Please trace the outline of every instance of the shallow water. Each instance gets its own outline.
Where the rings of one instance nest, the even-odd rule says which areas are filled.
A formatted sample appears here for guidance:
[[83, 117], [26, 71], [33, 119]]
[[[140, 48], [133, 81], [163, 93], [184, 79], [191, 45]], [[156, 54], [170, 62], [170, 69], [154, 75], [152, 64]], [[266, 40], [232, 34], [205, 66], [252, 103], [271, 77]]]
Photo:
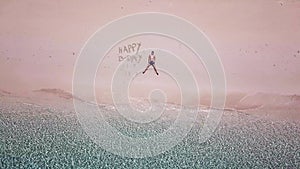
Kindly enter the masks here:
[[[2, 100], [0, 104], [0, 168], [73, 168], [107, 168], [230, 168], [300, 168], [300, 123], [295, 122], [279, 121], [274, 122], [263, 118], [233, 111], [229, 111], [225, 112], [219, 125], [214, 134], [209, 140], [204, 143], [199, 143], [198, 139], [203, 121], [201, 114], [188, 135], [182, 142], [166, 152], [157, 156], [139, 159], [118, 156], [104, 150], [92, 141], [89, 138], [83, 130], [74, 112], [70, 111], [64, 111], [49, 107], [37, 106], [33, 104], [26, 104], [15, 102], [6, 102]], [[167, 115], [163, 118], [152, 125], [145, 125], [141, 126], [137, 129], [137, 124], [131, 123], [123, 119], [112, 110], [105, 107], [101, 108], [107, 112], [107, 121], [122, 132], [132, 137], [147, 136], [162, 132], [170, 126], [174, 119]]]

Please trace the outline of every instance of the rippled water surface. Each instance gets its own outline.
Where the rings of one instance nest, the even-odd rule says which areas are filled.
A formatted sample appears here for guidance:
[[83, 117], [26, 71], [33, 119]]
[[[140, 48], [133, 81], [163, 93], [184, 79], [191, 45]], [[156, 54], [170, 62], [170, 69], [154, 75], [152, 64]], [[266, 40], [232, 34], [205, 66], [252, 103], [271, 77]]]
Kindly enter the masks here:
[[[229, 168], [283, 168], [300, 168], [300, 124], [296, 122], [278, 121], [272, 121], [243, 113], [232, 111], [225, 112], [219, 125], [213, 136], [206, 143], [199, 143], [198, 140], [200, 131], [203, 124], [202, 112], [199, 112], [199, 116], [189, 134], [182, 142], [166, 152], [157, 156], [140, 159], [129, 158], [118, 156], [106, 151], [91, 141], [81, 127], [76, 115], [73, 111], [64, 111], [49, 107], [37, 106], [33, 104], [27, 104], [19, 102], [9, 102], [1, 101], [0, 106], [0, 168], [44, 168], [48, 167], [59, 168], [106, 168]], [[142, 136], [146, 137], [165, 131], [174, 121], [173, 116], [166, 115], [162, 118], [152, 125], [147, 125], [139, 126], [135, 123], [131, 123], [118, 116], [114, 109], [108, 106], [102, 106], [101, 109], [107, 113], [106, 119], [110, 124], [118, 129], [123, 133], [133, 137], [138, 137]], [[176, 112], [176, 107], [169, 106], [168, 110]]]

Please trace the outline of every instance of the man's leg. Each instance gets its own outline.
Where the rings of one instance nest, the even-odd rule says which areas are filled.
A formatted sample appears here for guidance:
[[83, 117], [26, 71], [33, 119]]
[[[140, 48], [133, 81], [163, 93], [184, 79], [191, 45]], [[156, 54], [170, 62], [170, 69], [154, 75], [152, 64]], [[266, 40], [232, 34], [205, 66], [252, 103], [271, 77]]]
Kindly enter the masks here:
[[149, 64], [143, 72], [142, 71], [143, 74], [147, 71], [150, 66]]
[[152, 65], [157, 75], [159, 75], [159, 73], [157, 71], [156, 67], [153, 65]]

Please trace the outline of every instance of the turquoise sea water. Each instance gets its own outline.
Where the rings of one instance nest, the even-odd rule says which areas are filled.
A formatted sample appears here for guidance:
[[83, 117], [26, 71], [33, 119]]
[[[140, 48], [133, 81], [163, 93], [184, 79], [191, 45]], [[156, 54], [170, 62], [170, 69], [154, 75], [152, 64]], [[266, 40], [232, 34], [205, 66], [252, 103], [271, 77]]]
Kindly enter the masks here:
[[[199, 143], [198, 139], [202, 124], [201, 118], [193, 127], [189, 134], [182, 142], [163, 154], [152, 157], [139, 159], [123, 157], [108, 152], [100, 147], [92, 141], [90, 139], [83, 130], [74, 112], [57, 110], [53, 108], [40, 107], [19, 103], [8, 103], [0, 102], [0, 168], [300, 168], [300, 124], [295, 122], [277, 121], [273, 121], [233, 111], [225, 113], [217, 129], [212, 137], [206, 143]], [[144, 126], [138, 129], [134, 125], [122, 122], [117, 116], [110, 116], [108, 120], [114, 126], [126, 134], [131, 135], [145, 135], [157, 132], [161, 132], [171, 124], [172, 120], [167, 120], [157, 121], [161, 125], [148, 126]], [[149, 126], [149, 132], [146, 131]]]

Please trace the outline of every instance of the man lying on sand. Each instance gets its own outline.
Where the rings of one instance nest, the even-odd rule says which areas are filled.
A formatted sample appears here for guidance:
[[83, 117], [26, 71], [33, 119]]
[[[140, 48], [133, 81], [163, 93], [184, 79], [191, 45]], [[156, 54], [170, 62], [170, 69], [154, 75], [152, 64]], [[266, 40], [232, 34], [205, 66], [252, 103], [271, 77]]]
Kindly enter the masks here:
[[148, 57], [148, 65], [144, 71], [143, 70], [143, 74], [147, 71], [150, 66], [152, 66], [154, 69], [157, 75], [159, 75], [159, 73], [158, 73], [156, 68], [155, 65], [155, 58], [154, 51], [152, 51], [150, 55]]

